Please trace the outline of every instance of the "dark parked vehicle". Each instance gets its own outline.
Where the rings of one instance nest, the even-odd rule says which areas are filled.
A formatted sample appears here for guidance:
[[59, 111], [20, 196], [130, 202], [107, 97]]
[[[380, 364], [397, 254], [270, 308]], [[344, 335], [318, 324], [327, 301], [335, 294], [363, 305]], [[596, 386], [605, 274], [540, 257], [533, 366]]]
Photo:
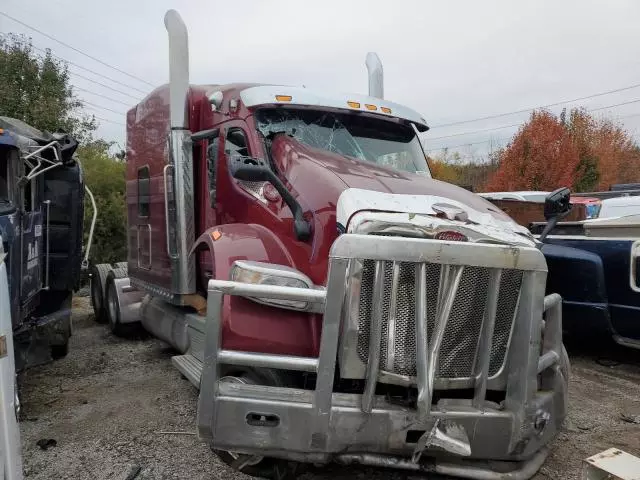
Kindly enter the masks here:
[[[567, 222], [558, 224], [546, 239], [542, 250], [546, 257], [549, 270], [547, 290], [560, 293], [563, 298], [563, 328], [569, 337], [587, 337], [600, 338], [604, 335], [611, 336], [616, 343], [640, 349], [640, 279], [638, 275], [638, 257], [640, 253], [640, 215], [622, 217], [587, 220], [580, 222]], [[533, 234], [541, 232], [542, 224], [534, 224], [532, 228]]]
[[55, 358], [66, 355], [71, 328], [71, 308], [72, 292], [79, 282], [82, 259], [82, 243], [84, 187], [81, 168], [73, 155], [78, 145], [75, 139], [65, 134], [51, 134], [40, 131], [16, 119], [0, 117], [0, 233], [9, 280], [10, 306], [13, 329], [17, 370]]

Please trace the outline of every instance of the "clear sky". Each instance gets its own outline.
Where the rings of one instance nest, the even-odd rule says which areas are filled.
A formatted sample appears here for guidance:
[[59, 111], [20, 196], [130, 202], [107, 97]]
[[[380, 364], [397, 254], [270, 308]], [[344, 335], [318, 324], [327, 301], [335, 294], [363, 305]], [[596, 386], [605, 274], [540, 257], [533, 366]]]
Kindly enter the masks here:
[[[232, 1], [198, 0], [112, 0], [99, 2], [83, 0], [1, 0], [0, 11], [138, 78], [131, 78], [0, 15], [0, 32], [27, 33], [37, 48], [51, 48], [53, 53], [78, 65], [70, 67], [77, 95], [88, 103], [87, 111], [101, 118], [98, 134], [124, 145], [124, 112], [155, 86], [168, 80], [167, 37], [163, 22], [164, 11], [177, 8], [189, 28], [192, 83], [223, 83], [239, 81], [298, 85], [325, 90], [367, 92], [365, 56], [368, 51], [376, 51], [383, 61], [385, 72], [385, 98], [420, 110], [433, 128], [424, 137], [426, 148], [437, 154], [437, 148], [454, 145], [465, 156], [480, 155], [511, 136], [518, 127], [497, 128], [522, 122], [529, 114], [523, 113], [445, 127], [439, 125], [520, 110], [640, 84], [640, 2], [629, 0], [514, 1], [510, 0], [457, 1], [361, 0], [283, 1], [236, 0]], [[640, 87], [565, 105], [593, 109], [639, 100], [635, 103], [596, 110], [623, 123], [636, 138], [640, 138], [640, 91]], [[563, 106], [550, 108], [557, 113]]]

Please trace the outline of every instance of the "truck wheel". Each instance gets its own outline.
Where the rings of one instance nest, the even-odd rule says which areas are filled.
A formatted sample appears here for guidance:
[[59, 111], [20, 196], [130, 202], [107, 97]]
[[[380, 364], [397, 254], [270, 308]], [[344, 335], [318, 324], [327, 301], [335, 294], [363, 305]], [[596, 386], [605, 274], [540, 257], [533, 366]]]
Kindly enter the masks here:
[[94, 313], [95, 320], [99, 323], [105, 323], [107, 320], [107, 314], [105, 301], [105, 290], [107, 275], [112, 269], [110, 265], [106, 264], [99, 264], [91, 266], [90, 279], [90, 295]]
[[128, 324], [124, 324], [120, 322], [120, 305], [118, 300], [115, 282], [115, 279], [120, 278], [124, 278], [127, 274], [126, 269], [119, 268], [111, 270], [107, 276], [105, 289], [106, 295], [105, 301], [106, 307], [106, 314], [110, 329], [116, 336], [124, 337], [131, 333], [132, 329], [132, 325]]
[[125, 273], [128, 269], [128, 262], [118, 262], [114, 264], [113, 268], [116, 269], [124, 269], [125, 271]]
[[[300, 472], [298, 463], [280, 459], [258, 456], [246, 455], [228, 451], [219, 450], [212, 448], [212, 450], [220, 459], [223, 462], [232, 468], [249, 476], [274, 480], [292, 480], [297, 478]], [[219, 381], [226, 382], [255, 384], [257, 383], [271, 385], [280, 383], [275, 375], [271, 375], [267, 370], [263, 376], [258, 372], [250, 371], [252, 372], [245, 372], [237, 376], [227, 375], [223, 376]]]
[[62, 359], [63, 358], [67, 356], [69, 348], [68, 341], [66, 341], [68, 342], [62, 345], [52, 345], [51, 348], [51, 355], [54, 360]]

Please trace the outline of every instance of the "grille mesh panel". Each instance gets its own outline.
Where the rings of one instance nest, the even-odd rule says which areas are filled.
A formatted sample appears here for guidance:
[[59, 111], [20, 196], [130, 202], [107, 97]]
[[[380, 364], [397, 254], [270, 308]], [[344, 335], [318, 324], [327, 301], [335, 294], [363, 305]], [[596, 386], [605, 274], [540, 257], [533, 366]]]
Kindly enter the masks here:
[[[464, 270], [447, 325], [439, 356], [437, 377], [442, 378], [467, 378], [472, 376], [488, 290], [489, 269], [467, 266]], [[398, 374], [416, 376], [415, 306], [416, 302], [415, 280], [417, 263], [401, 261], [395, 310], [395, 357], [392, 370], [388, 369], [388, 323], [393, 275], [393, 262], [387, 260], [384, 265], [383, 315], [380, 369]], [[497, 374], [504, 362], [521, 284], [522, 272], [517, 270], [503, 270], [501, 281], [490, 360], [489, 377]], [[360, 295], [359, 328], [357, 351], [361, 360], [366, 363], [368, 356], [369, 330], [371, 318], [375, 261], [364, 260]], [[427, 329], [429, 341], [433, 333], [441, 268], [439, 264], [427, 263]]]

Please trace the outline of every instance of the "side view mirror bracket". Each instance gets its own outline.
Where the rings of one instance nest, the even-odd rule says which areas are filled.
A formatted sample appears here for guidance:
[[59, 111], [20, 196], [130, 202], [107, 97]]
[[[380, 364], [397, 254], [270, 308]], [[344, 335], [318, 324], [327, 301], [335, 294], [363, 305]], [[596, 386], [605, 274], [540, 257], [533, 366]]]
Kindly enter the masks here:
[[309, 223], [304, 219], [302, 208], [295, 198], [291, 194], [279, 178], [267, 166], [263, 160], [244, 156], [236, 156], [229, 159], [229, 168], [232, 176], [238, 180], [249, 181], [265, 181], [271, 183], [278, 192], [292, 212], [294, 219], [294, 231], [298, 240], [305, 241], [309, 239], [311, 234], [311, 229]]
[[548, 194], [544, 203], [544, 216], [547, 221], [547, 223], [539, 237], [539, 241], [542, 242], [556, 226], [559, 220], [567, 216], [571, 212], [570, 193], [570, 189], [566, 187], [562, 187]]

